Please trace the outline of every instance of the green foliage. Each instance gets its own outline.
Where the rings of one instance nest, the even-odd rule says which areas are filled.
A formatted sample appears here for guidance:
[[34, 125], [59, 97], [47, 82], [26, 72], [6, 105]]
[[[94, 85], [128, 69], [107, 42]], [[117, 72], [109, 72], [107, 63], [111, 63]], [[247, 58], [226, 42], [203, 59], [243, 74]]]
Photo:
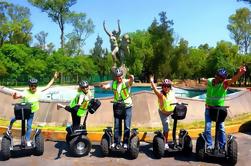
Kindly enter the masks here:
[[51, 19], [56, 23], [58, 24], [61, 32], [61, 37], [60, 35], [61, 43], [61, 48], [64, 48], [64, 31], [65, 23], [70, 13], [71, 13], [69, 8], [77, 2], [77, 0], [28, 0], [31, 4], [39, 8], [44, 12], [46, 12]]
[[130, 67], [129, 68], [129, 71], [130, 73], [136, 75], [140, 77], [142, 72], [149, 73], [150, 71], [151, 60], [153, 56], [153, 50], [150, 39], [151, 36], [150, 35], [147, 31], [137, 31], [134, 33], [129, 33], [130, 38], [132, 39], [130, 45], [130, 53], [126, 58], [125, 56], [126, 66]]
[[15, 5], [7, 2], [1, 1], [0, 4], [0, 12], [1, 10], [0, 17], [0, 48], [4, 43], [17, 44], [23, 44], [28, 45], [32, 39], [31, 32], [32, 24], [29, 18], [30, 16], [30, 12], [29, 8], [20, 6], [19, 5]]
[[67, 35], [66, 35], [69, 40], [66, 44], [66, 49], [69, 50], [70, 55], [79, 55], [83, 52], [82, 48], [85, 44], [86, 39], [93, 33], [94, 33], [94, 25], [92, 20], [90, 19], [86, 20], [86, 14], [84, 13], [79, 13], [74, 12], [70, 13], [67, 19], [67, 22], [73, 25], [73, 32], [72, 32]]
[[222, 42], [218, 42], [216, 48], [212, 50], [211, 50], [210, 54], [207, 59], [207, 76], [214, 76], [214, 75], [217, 70], [218, 69], [223, 67], [227, 69], [229, 73], [234, 74], [235, 71], [241, 64], [238, 57], [238, 47], [229, 42], [221, 41]]
[[151, 25], [148, 29], [149, 34], [150, 32], [151, 38], [151, 42], [153, 49], [153, 56], [151, 65], [151, 69], [154, 74], [157, 78], [162, 77], [169, 77], [170, 79], [171, 73], [171, 68], [170, 64], [172, 48], [173, 38], [173, 30], [171, 27], [173, 24], [173, 22], [167, 19], [166, 12], [162, 12], [160, 13], [159, 14], [160, 18], [160, 22], [158, 22], [155, 18], [153, 21]]
[[103, 41], [101, 37], [98, 35], [96, 39], [95, 45], [94, 47], [91, 51], [92, 57], [92, 59], [94, 63], [97, 67], [97, 70], [96, 70], [99, 76], [101, 81], [104, 81], [104, 78], [105, 76], [110, 74], [112, 63], [112, 59], [111, 54], [108, 54], [108, 51], [102, 48]]
[[239, 46], [240, 51], [245, 53], [246, 55], [249, 51], [250, 54], [251, 46], [251, 11], [247, 8], [241, 8], [237, 10], [236, 9], [236, 13], [230, 16], [229, 19], [229, 23], [227, 27], [231, 34], [231, 38], [234, 39], [235, 43]]

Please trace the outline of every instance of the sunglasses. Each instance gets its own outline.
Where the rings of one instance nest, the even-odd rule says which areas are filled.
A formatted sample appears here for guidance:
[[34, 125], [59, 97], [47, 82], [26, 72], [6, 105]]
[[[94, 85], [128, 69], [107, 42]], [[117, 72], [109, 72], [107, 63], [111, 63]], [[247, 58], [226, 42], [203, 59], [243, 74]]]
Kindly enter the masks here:
[[171, 88], [171, 85], [164, 85], [161, 87], [166, 88]]
[[30, 87], [37, 87], [37, 85], [32, 85], [34, 84], [30, 85]]
[[219, 79], [223, 80], [227, 78], [224, 77], [219, 75], [217, 75]]

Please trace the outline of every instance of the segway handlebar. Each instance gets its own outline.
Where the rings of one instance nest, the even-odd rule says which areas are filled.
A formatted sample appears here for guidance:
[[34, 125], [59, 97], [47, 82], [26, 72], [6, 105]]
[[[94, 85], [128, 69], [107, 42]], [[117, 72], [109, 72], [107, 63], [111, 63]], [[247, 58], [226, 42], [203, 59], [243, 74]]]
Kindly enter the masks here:
[[12, 103], [13, 106], [17, 105], [21, 105], [19, 104], [24, 105], [32, 105], [32, 103], [28, 102], [22, 102], [18, 103]]
[[109, 103], [113, 103], [113, 104], [117, 103], [122, 104], [124, 102], [122, 101], [112, 101]]
[[185, 103], [172, 103], [169, 105], [184, 105], [184, 106], [189, 104]]
[[226, 109], [230, 107], [231, 106], [207, 106], [211, 109], [220, 109], [221, 108]]

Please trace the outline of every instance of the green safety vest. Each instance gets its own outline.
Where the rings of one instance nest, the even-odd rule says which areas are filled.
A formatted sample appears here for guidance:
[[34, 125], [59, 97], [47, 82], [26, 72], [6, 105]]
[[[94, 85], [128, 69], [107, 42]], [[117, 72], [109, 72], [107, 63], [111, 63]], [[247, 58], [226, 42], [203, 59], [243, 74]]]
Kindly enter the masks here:
[[209, 106], [224, 106], [225, 98], [227, 93], [227, 89], [224, 88], [224, 84], [222, 83], [214, 85], [213, 84], [212, 82], [213, 78], [209, 78], [211, 79], [208, 79], [207, 91], [206, 96], [206, 104]]
[[127, 106], [132, 104], [132, 100], [130, 95], [128, 87], [126, 85], [124, 79], [122, 82], [122, 87], [120, 92], [119, 93], [117, 89], [118, 87], [118, 83], [116, 79], [115, 81], [113, 81], [112, 85], [112, 89], [114, 93], [114, 101], [116, 102], [120, 100], [121, 98], [126, 105]]
[[39, 92], [36, 91], [35, 93], [31, 93], [31, 92], [30, 90], [26, 90], [24, 93], [23, 101], [21, 102], [28, 102], [32, 104], [31, 107], [31, 109], [32, 113], [33, 113], [39, 110]]
[[166, 112], [170, 112], [174, 110], [175, 106], [173, 105], [169, 105], [173, 102], [171, 96], [170, 98], [171, 92], [171, 91], [166, 95], [168, 96], [164, 96], [163, 94], [163, 103], [164, 104], [160, 105], [160, 101], [158, 99], [159, 108], [161, 111]]
[[71, 101], [69, 107], [70, 105], [70, 109], [71, 108], [75, 107], [78, 103], [80, 95], [84, 95], [84, 97], [83, 101], [80, 106], [77, 112], [77, 116], [81, 117], [85, 115], [87, 111], [90, 99], [88, 95], [89, 91], [87, 94], [82, 93], [84, 92], [79, 92], [76, 97], [72, 100]]

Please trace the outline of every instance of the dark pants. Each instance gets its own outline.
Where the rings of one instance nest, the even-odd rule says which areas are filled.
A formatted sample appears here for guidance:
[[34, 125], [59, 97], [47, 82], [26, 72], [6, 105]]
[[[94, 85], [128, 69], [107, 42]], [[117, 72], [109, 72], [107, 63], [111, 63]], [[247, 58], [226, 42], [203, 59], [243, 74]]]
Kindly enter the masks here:
[[79, 129], [81, 120], [81, 117], [77, 116], [77, 112], [79, 107], [70, 108], [69, 106], [66, 106], [65, 110], [66, 110], [71, 113], [72, 121], [72, 129], [74, 130]]
[[[129, 108], [125, 108], [125, 112], [124, 127], [124, 136], [123, 143], [127, 143], [127, 145], [130, 137], [131, 117], [132, 119], [132, 107], [127, 107]], [[121, 140], [122, 132], [122, 121], [123, 119], [118, 118], [114, 118], [114, 143], [119, 144]]]

